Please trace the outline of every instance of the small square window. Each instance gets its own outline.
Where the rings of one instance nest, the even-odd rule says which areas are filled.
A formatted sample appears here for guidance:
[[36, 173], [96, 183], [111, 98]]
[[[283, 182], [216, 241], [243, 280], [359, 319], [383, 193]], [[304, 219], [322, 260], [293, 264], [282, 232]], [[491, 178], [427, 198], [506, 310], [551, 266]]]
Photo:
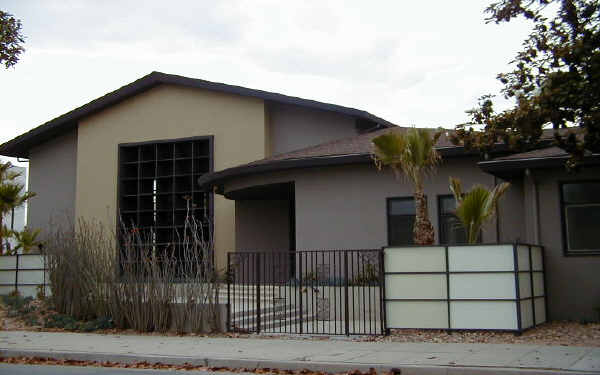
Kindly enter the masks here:
[[414, 198], [410, 197], [405, 197], [401, 198], [389, 198], [387, 204], [388, 230], [388, 246], [395, 246], [410, 245], [414, 244], [413, 235], [413, 229], [415, 221], [415, 207]]
[[439, 222], [439, 244], [459, 244], [467, 242], [467, 235], [464, 227], [455, 214], [456, 204], [455, 196], [449, 195], [438, 196]]
[[600, 254], [600, 236], [597, 235], [600, 230], [600, 182], [570, 182], [561, 184], [561, 210], [563, 229], [563, 240], [566, 253], [571, 255]]

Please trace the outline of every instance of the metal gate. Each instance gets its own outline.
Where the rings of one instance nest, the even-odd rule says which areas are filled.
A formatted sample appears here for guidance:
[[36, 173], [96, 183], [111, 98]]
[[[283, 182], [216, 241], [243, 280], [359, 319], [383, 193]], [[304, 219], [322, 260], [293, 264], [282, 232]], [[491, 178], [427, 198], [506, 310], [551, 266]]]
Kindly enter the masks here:
[[362, 250], [277, 251], [265, 252], [228, 252], [227, 285], [227, 295], [228, 307], [227, 314], [228, 330], [234, 332], [359, 335], [383, 334], [385, 330], [385, 314], [383, 306], [383, 252], [379, 249]]

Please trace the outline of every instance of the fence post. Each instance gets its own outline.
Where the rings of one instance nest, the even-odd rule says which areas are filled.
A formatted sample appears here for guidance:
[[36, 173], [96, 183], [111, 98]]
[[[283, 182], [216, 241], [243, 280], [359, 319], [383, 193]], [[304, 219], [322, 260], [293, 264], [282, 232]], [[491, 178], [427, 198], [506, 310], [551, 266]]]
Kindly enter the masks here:
[[348, 264], [348, 250], [344, 250], [344, 256], [345, 280], [345, 287], [344, 291], [345, 295], [345, 332], [348, 337], [350, 335], [349, 330], [349, 300], [348, 289], [349, 285]]
[[16, 261], [15, 268], [15, 283], [14, 285], [15, 291], [18, 291], [18, 282], [19, 264], [19, 254], [16, 254], [16, 256], [15, 263]]
[[255, 268], [256, 274], [255, 281], [256, 279], [256, 284], [257, 306], [257, 313], [256, 317], [257, 323], [257, 333], [260, 333], [261, 329], [261, 318], [260, 287], [260, 253], [255, 253], [256, 255], [256, 264]]
[[226, 273], [227, 291], [227, 326], [226, 328], [229, 333], [231, 330], [231, 294], [230, 296], [231, 290], [231, 280], [232, 276], [231, 267], [231, 254], [229, 251], [227, 254], [227, 269]]
[[385, 259], [384, 255], [385, 247], [382, 247], [379, 251], [379, 263], [380, 285], [379, 290], [380, 296], [380, 300], [381, 332], [385, 335], [389, 335], [389, 331], [387, 328], [386, 303], [385, 300], [385, 270], [384, 259]]
[[300, 318], [299, 316], [300, 326], [300, 334], [304, 333], [303, 332], [303, 308], [302, 275], [302, 260], [303, 262], [302, 255], [306, 253], [295, 253], [295, 256], [298, 256], [298, 289], [297, 287], [299, 298], [299, 310]]
[[517, 335], [520, 335], [522, 332], [522, 327], [521, 304], [520, 290], [519, 279], [519, 274], [518, 253], [518, 249], [516, 241], [513, 245], [513, 257], [514, 267], [515, 289], [516, 304], [517, 326]]

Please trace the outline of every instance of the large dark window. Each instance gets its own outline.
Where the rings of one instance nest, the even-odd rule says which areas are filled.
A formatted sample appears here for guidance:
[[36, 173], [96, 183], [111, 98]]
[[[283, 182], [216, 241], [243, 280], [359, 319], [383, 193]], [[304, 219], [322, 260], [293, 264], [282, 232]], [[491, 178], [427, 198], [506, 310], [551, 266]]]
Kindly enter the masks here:
[[439, 227], [439, 244], [458, 244], [467, 242], [466, 232], [462, 224], [455, 215], [454, 212], [456, 208], [456, 201], [453, 195], [444, 195], [438, 197]]
[[600, 181], [593, 182], [571, 182], [561, 184], [561, 204], [563, 224], [563, 234], [565, 249], [569, 254], [600, 254]]
[[414, 199], [410, 197], [404, 198], [388, 198], [387, 203], [388, 231], [388, 246], [394, 246], [409, 245], [414, 244], [413, 237], [413, 229], [415, 221], [415, 208]]
[[[126, 226], [142, 233], [145, 240], [158, 250], [169, 247], [177, 249], [181, 245], [186, 215], [188, 211], [196, 221], [205, 225], [212, 219], [212, 194], [200, 191], [197, 182], [200, 176], [212, 170], [212, 137], [200, 137], [202, 138], [119, 145], [119, 211], [121, 219]], [[204, 231], [207, 236], [209, 231]]]

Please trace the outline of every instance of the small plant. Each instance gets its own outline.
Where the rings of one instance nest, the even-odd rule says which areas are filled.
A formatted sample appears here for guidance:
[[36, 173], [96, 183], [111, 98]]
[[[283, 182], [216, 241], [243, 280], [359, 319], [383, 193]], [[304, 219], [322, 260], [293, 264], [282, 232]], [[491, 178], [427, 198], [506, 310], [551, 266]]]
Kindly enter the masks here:
[[44, 285], [38, 285], [36, 288], [36, 298], [41, 301], [45, 302], [46, 300], [46, 286]]
[[495, 214], [498, 202], [501, 197], [511, 185], [507, 181], [496, 186], [491, 190], [481, 185], [475, 185], [469, 192], [463, 193], [462, 189], [462, 185], [459, 179], [450, 177], [450, 188], [456, 200], [457, 204], [455, 214], [466, 230], [468, 243], [472, 244], [477, 243], [480, 231], [483, 227]]
[[350, 283], [351, 285], [360, 286], [379, 285], [379, 274], [375, 266], [371, 263], [367, 263], [364, 268], [364, 270], [352, 279]]
[[25, 255], [35, 249], [39, 250], [39, 248], [42, 243], [38, 238], [39, 232], [40, 234], [40, 229], [32, 230], [26, 227], [20, 232], [16, 231], [12, 232], [17, 244], [12, 252], [17, 253], [20, 249]]
[[7, 295], [0, 296], [0, 301], [6, 306], [8, 310], [20, 310], [29, 306], [29, 304], [33, 301], [33, 297], [22, 297], [19, 292], [16, 290]]

